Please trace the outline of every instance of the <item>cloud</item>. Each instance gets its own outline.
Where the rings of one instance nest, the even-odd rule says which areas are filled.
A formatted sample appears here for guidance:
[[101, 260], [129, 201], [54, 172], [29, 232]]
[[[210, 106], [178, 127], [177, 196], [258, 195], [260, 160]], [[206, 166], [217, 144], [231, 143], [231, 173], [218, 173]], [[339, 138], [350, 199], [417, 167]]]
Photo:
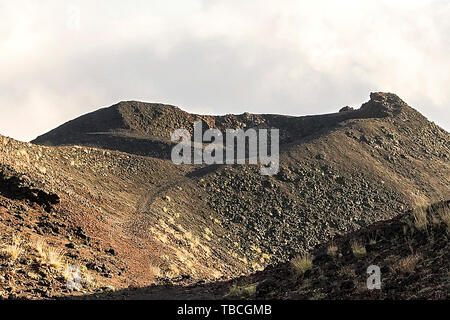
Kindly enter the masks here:
[[25, 141], [83, 113], [124, 100], [139, 100], [174, 104], [192, 112], [220, 114], [250, 112], [300, 115], [335, 111], [344, 105], [358, 105], [367, 99], [370, 91], [388, 91], [397, 93], [410, 104], [446, 129], [450, 129], [450, 94], [447, 89], [450, 78], [450, 41], [448, 37], [450, 30], [450, 4], [446, 1], [260, 1], [147, 1], [40, 1], [22, 0], [11, 2], [0, 0], [0, 48], [2, 55], [0, 62], [0, 103], [1, 109], [0, 132]]

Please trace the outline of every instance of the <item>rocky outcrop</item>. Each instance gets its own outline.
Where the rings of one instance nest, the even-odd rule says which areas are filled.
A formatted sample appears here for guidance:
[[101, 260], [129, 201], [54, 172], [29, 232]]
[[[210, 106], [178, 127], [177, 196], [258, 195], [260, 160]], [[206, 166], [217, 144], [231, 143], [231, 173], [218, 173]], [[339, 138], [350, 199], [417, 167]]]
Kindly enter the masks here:
[[44, 190], [42, 188], [36, 187], [27, 175], [20, 174], [11, 168], [0, 164], [0, 194], [8, 198], [15, 200], [22, 200], [31, 203], [35, 203], [44, 208], [45, 211], [50, 212], [52, 209], [53, 205], [57, 204], [61, 201], [58, 195]]

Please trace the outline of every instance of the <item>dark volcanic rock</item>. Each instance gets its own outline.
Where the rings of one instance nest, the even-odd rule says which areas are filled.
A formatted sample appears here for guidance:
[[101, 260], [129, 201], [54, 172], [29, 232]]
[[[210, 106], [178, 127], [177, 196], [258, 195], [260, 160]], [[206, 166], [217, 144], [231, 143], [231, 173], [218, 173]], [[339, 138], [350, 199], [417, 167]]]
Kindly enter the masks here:
[[41, 205], [48, 213], [52, 208], [52, 206], [59, 203], [60, 199], [58, 195], [48, 192], [33, 185], [32, 181], [26, 176], [18, 173], [7, 166], [0, 164], [0, 194], [11, 199], [24, 200]]

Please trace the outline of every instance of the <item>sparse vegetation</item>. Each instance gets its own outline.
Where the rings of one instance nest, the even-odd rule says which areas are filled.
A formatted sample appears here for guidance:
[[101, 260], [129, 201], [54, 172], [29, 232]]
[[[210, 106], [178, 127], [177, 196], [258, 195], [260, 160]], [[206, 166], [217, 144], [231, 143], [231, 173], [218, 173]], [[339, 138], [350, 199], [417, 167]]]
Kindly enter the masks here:
[[46, 244], [42, 239], [38, 238], [32, 242], [32, 247], [36, 250], [38, 254], [41, 258], [46, 259], [46, 251], [45, 253]]
[[353, 241], [351, 244], [351, 248], [353, 255], [357, 258], [359, 258], [365, 256], [367, 253], [365, 246], [361, 244], [361, 243], [357, 241]]
[[251, 298], [255, 296], [257, 284], [253, 284], [240, 286], [234, 285], [230, 288], [228, 292], [224, 297], [226, 299], [240, 299]]
[[332, 257], [335, 257], [336, 256], [338, 251], [338, 247], [336, 245], [332, 244], [329, 246], [328, 246], [327, 250], [327, 254]]
[[38, 254], [41, 259], [39, 260], [41, 264], [47, 264], [51, 266], [56, 269], [62, 269], [64, 265], [64, 250], [48, 246], [46, 242], [39, 237], [32, 242], [31, 246]]
[[64, 250], [60, 249], [51, 247], [47, 247], [47, 262], [48, 264], [56, 269], [61, 269], [63, 265]]
[[450, 209], [447, 205], [446, 207], [441, 207], [443, 208], [438, 209], [438, 214], [440, 218], [445, 224], [447, 227], [447, 231], [450, 232]]
[[3, 255], [9, 258], [13, 261], [14, 261], [22, 254], [24, 250], [22, 247], [22, 242], [20, 238], [16, 235], [13, 235], [12, 240], [10, 245], [6, 245], [1, 251], [2, 255]]
[[418, 207], [412, 211], [412, 213], [414, 221], [414, 225], [417, 230], [421, 230], [421, 231], [426, 229], [428, 224], [427, 214], [426, 213], [426, 209], [423, 207]]
[[406, 274], [413, 273], [415, 269], [417, 264], [420, 260], [421, 259], [421, 255], [416, 253], [417, 254], [412, 254], [399, 260], [392, 268], [394, 272], [402, 273]]
[[294, 258], [290, 261], [292, 269], [293, 272], [295, 277], [297, 277], [301, 276], [307, 271], [311, 269], [313, 264], [312, 262], [312, 258], [308, 255], [304, 255], [302, 256], [298, 256]]

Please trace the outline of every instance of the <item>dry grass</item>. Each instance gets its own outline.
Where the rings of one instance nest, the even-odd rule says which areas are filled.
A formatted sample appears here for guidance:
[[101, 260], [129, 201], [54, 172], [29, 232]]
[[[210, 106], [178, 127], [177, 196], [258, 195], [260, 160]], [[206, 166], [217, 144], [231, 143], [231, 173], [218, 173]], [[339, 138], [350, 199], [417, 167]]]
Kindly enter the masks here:
[[428, 224], [426, 209], [423, 207], [418, 207], [412, 211], [414, 225], [417, 230], [421, 230], [421, 231], [426, 229]]
[[22, 243], [21, 239], [17, 236], [13, 235], [11, 244], [10, 245], [6, 245], [1, 251], [3, 255], [9, 258], [13, 261], [14, 261], [25, 251], [22, 247]]
[[332, 257], [335, 257], [338, 251], [338, 247], [336, 245], [332, 244], [327, 248], [327, 254]]
[[56, 269], [61, 269], [63, 266], [64, 251], [61, 249], [51, 247], [47, 247], [47, 262], [48, 264]]
[[305, 255], [303, 256], [298, 256], [294, 258], [290, 261], [292, 269], [293, 272], [295, 277], [298, 277], [303, 275], [304, 273], [312, 268], [312, 259], [309, 255]]
[[357, 241], [355, 241], [351, 243], [351, 248], [353, 255], [357, 258], [365, 256], [367, 253], [365, 246], [361, 244]]
[[226, 299], [236, 299], [251, 298], [256, 294], [256, 290], [257, 284], [249, 284], [251, 285], [241, 286], [233, 285], [229, 290], [227, 294], [223, 297]]
[[[28, 246], [36, 251], [36, 252], [41, 259], [37, 259], [40, 263], [49, 265], [56, 269], [62, 269], [64, 265], [63, 261], [64, 253], [62, 249], [53, 248], [48, 246], [42, 239], [38, 238], [31, 242]], [[12, 260], [16, 260], [25, 250], [22, 240], [17, 236], [13, 235], [11, 244], [6, 246], [1, 250], [2, 254], [6, 256]]]
[[64, 250], [48, 246], [46, 242], [39, 238], [32, 242], [32, 248], [37, 252], [41, 259], [39, 261], [40, 263], [49, 265], [56, 269], [62, 269], [64, 266]]
[[7, 245], [3, 250], [4, 254], [10, 258], [11, 260], [15, 260], [23, 253], [23, 249], [17, 244], [10, 244], [12, 245]]
[[450, 207], [445, 203], [441, 203], [443, 204], [438, 204], [429, 206], [428, 209], [430, 214], [429, 217], [430, 221], [427, 221], [426, 208], [425, 210], [423, 206], [422, 209], [416, 209], [413, 213], [414, 219], [414, 223], [416, 228], [420, 229], [420, 226], [423, 230], [426, 226], [428, 222], [429, 225], [430, 223], [434, 226], [439, 226], [442, 222], [447, 226], [447, 230], [450, 234]]
[[35, 239], [32, 243], [32, 249], [33, 247], [41, 258], [45, 259], [47, 258], [45, 250], [46, 246], [46, 242], [39, 238], [37, 239]]
[[446, 207], [438, 209], [438, 214], [442, 221], [446, 224], [447, 228], [447, 229], [450, 233], [450, 209], [449, 207]]
[[412, 254], [408, 256], [399, 260], [392, 268], [394, 272], [402, 273], [404, 274], [408, 274], [413, 273], [417, 265], [421, 258], [421, 254]]

